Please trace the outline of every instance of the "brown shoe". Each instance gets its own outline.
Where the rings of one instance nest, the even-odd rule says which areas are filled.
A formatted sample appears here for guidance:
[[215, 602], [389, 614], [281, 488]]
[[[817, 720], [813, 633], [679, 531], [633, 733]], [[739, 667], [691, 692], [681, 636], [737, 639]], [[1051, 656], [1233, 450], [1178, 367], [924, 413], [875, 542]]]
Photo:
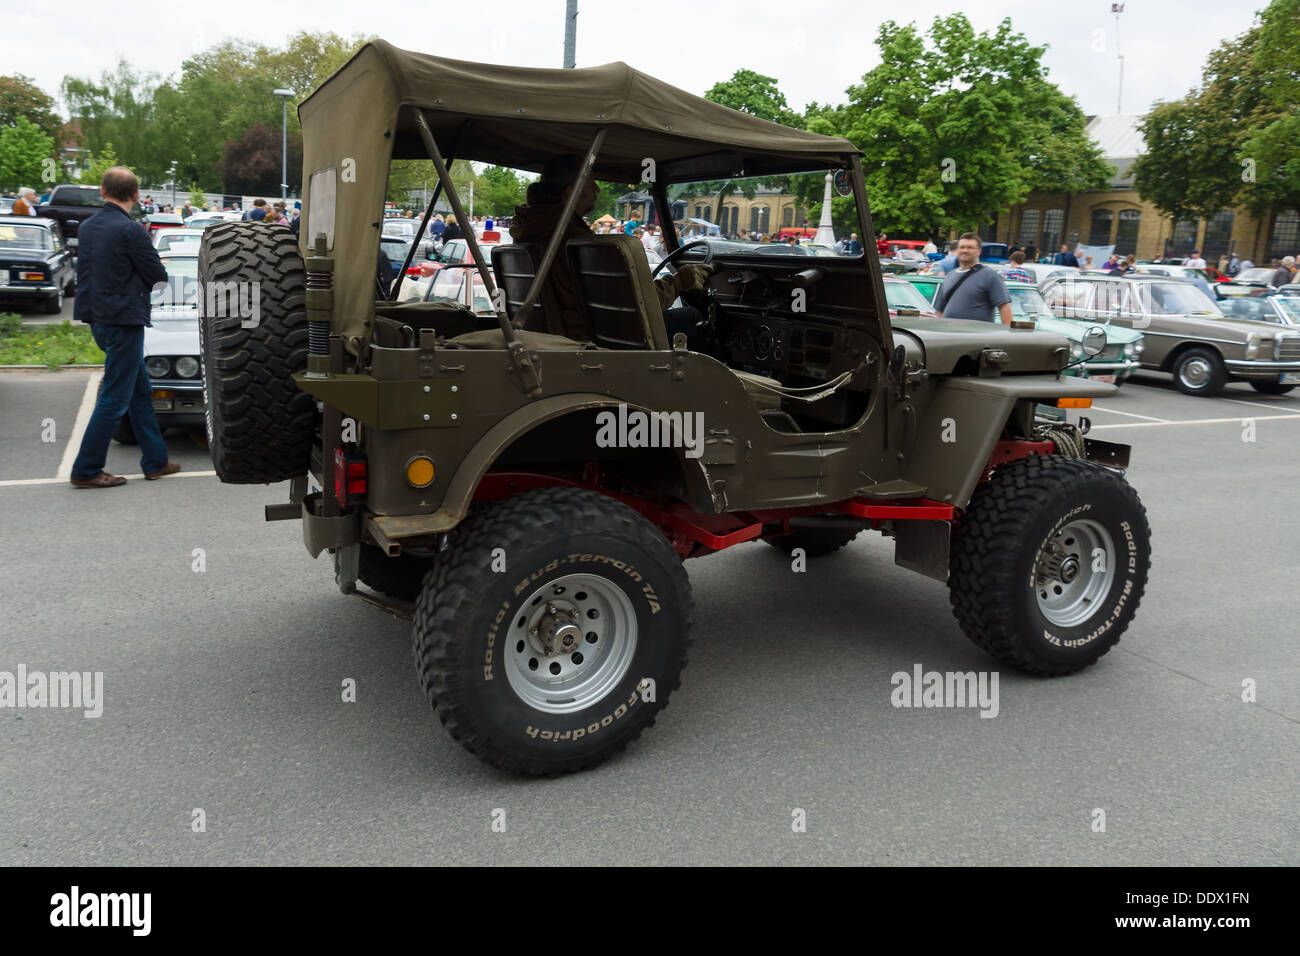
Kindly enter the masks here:
[[113, 475], [105, 471], [89, 479], [80, 479], [73, 477], [69, 480], [73, 487], [80, 489], [107, 488], [126, 484], [126, 478]]
[[169, 462], [162, 470], [152, 473], [146, 474], [144, 477], [148, 480], [153, 481], [176, 473], [180, 471], [181, 467], [179, 463]]

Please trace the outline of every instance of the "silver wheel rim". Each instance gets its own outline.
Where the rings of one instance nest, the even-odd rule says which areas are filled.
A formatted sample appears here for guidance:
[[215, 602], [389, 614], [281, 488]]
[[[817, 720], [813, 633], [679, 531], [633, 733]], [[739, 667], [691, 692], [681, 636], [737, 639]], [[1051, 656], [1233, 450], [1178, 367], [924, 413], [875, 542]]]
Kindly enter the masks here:
[[552, 581], [535, 590], [517, 607], [505, 636], [505, 670], [510, 687], [527, 705], [545, 713], [565, 714], [581, 711], [604, 698], [626, 677], [636, 650], [638, 626], [635, 611], [626, 593], [609, 580], [592, 574], [570, 574]]
[[1115, 571], [1116, 553], [1111, 535], [1098, 523], [1089, 518], [1067, 523], [1042, 544], [1035, 562], [1033, 584], [1040, 613], [1053, 625], [1064, 628], [1077, 626], [1087, 621], [1094, 615], [1109, 591]]
[[1204, 358], [1196, 357], [1182, 364], [1180, 371], [1180, 377], [1184, 384], [1192, 388], [1201, 388], [1210, 380], [1213, 370], [1210, 362]]

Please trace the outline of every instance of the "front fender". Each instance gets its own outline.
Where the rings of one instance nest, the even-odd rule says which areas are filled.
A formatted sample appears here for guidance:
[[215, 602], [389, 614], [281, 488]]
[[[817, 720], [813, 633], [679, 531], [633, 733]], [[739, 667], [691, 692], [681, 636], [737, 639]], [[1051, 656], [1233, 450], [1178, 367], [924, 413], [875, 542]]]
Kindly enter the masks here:
[[[927, 487], [927, 497], [964, 509], [985, 471], [994, 449], [1017, 402], [1022, 399], [1051, 403], [1062, 397], [1095, 398], [1109, 397], [1118, 391], [1115, 385], [1075, 377], [1044, 374], [989, 377], [956, 377], [931, 379], [926, 390], [930, 393], [919, 413], [913, 446], [907, 450], [902, 476], [907, 481]], [[924, 392], [916, 393], [915, 404], [921, 406]]]

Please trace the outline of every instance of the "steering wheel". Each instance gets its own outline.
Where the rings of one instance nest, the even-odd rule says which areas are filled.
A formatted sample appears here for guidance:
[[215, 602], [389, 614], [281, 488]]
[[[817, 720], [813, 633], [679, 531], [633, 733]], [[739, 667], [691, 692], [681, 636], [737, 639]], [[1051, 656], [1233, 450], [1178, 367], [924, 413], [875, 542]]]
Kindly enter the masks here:
[[689, 250], [696, 248], [703, 247], [704, 253], [703, 257], [699, 264], [706, 265], [711, 263], [713, 256], [712, 246], [706, 241], [697, 241], [680, 246], [664, 257], [651, 273], [651, 279], [657, 278], [660, 272], [667, 266], [671, 264], [676, 266], [678, 260]]

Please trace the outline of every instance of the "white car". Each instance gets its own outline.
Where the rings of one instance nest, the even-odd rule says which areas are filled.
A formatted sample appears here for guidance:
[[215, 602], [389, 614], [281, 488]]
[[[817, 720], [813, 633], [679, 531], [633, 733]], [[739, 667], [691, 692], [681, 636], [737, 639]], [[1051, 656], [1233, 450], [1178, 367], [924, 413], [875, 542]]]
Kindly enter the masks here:
[[201, 243], [203, 232], [201, 228], [187, 228], [161, 229], [156, 232], [153, 237], [155, 248], [161, 255], [183, 244], [196, 244]]
[[[1018, 266], [1035, 277], [1035, 285], [1041, 289], [1046, 281], [1057, 276], [1078, 275], [1082, 270], [1075, 267], [1025, 262]], [[1003, 263], [985, 263], [985, 265], [996, 270], [1000, 274], [1004, 274], [1013, 264], [1009, 262]]]
[[[151, 326], [146, 326], [143, 346], [145, 361], [151, 384], [154, 409], [159, 425], [198, 428], [204, 427], [204, 401], [201, 375], [198, 306], [197, 251], [180, 254], [159, 253], [168, 277], [166, 288], [156, 288], [151, 296]], [[124, 417], [116, 435], [119, 441], [135, 442], [129, 418]]]

